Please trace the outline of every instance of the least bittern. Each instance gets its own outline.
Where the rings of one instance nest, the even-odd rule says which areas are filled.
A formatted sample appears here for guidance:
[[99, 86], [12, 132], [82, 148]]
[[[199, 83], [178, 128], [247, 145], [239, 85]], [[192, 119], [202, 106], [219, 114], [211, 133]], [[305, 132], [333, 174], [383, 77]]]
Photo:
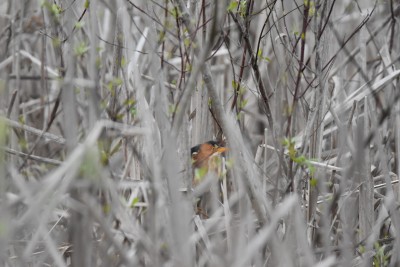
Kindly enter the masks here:
[[223, 153], [228, 149], [221, 144], [215, 141], [208, 141], [208, 142], [192, 147], [191, 150], [192, 162], [195, 173], [193, 184], [196, 185], [203, 176], [210, 171], [215, 172], [220, 177], [220, 172], [221, 163], [220, 158]]
[[[220, 178], [223, 172], [221, 157], [224, 152], [228, 150], [228, 149], [218, 142], [214, 141], [209, 141], [193, 147], [192, 146], [191, 151], [192, 161], [194, 173], [192, 182], [192, 186], [195, 187], [202, 181], [205, 176], [210, 175]], [[207, 204], [204, 200], [207, 196], [201, 196], [197, 204], [197, 208], [196, 213], [203, 215], [203, 217], [207, 217]]]

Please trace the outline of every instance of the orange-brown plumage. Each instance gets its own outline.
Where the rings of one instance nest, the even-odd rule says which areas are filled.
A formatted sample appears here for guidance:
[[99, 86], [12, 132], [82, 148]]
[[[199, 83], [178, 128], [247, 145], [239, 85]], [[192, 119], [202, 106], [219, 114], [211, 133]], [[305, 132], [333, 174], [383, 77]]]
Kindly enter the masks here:
[[227, 148], [220, 146], [217, 142], [213, 141], [208, 141], [208, 142], [201, 144], [191, 148], [191, 151], [193, 163], [194, 168], [208, 167], [209, 161], [213, 156], [220, 155], [226, 151], [227, 151]]
[[[215, 141], [209, 141], [196, 146], [191, 148], [192, 161], [194, 173], [193, 174], [192, 186], [195, 187], [202, 181], [207, 174], [211, 174], [217, 178], [221, 177], [223, 173], [223, 167], [221, 159], [221, 155], [228, 149], [221, 144]], [[207, 197], [210, 193], [206, 191], [204, 195], [200, 196], [196, 204], [196, 214], [199, 214], [203, 218], [208, 218], [209, 206], [210, 205]]]
[[227, 148], [222, 146], [220, 143], [213, 141], [208, 141], [208, 142], [201, 144], [191, 148], [192, 161], [193, 165], [194, 173], [193, 186], [197, 185], [203, 178], [210, 171], [214, 172], [217, 176], [221, 176], [221, 154], [228, 150]]

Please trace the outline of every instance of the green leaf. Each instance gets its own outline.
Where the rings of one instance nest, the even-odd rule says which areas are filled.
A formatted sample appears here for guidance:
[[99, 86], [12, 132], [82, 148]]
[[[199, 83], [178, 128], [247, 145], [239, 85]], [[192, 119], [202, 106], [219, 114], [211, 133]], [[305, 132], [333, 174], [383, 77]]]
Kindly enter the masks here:
[[227, 11], [230, 12], [234, 12], [237, 10], [238, 2], [236, 0], [232, 0], [234, 1], [231, 1], [227, 8]]
[[242, 86], [240, 86], [239, 91], [240, 92], [238, 92], [240, 96], [244, 95], [246, 92], [246, 87]]
[[139, 198], [137, 197], [135, 197], [132, 202], [129, 206], [132, 208], [139, 202]]
[[281, 142], [281, 144], [285, 147], [287, 147], [288, 146], [290, 141], [289, 140], [288, 138], [284, 138]]
[[172, 12], [172, 16], [176, 19], [180, 17], [181, 15], [180, 11], [176, 8], [174, 8], [173, 10], [172, 8], [171, 14]]
[[101, 149], [100, 156], [100, 160], [101, 162], [104, 166], [108, 164], [109, 161], [109, 157], [106, 151], [102, 150]]
[[116, 120], [118, 121], [122, 121], [122, 120], [124, 117], [124, 113], [118, 113], [116, 116]]
[[314, 5], [312, 1], [310, 8], [309, 9], [309, 17], [313, 17], [315, 14], [316, 10]]
[[246, 0], [242, 0], [240, 1], [239, 12], [240, 16], [243, 17], [246, 15], [247, 2]]
[[257, 56], [260, 58], [262, 58], [262, 53], [263, 55], [262, 49], [259, 49], [257, 53]]
[[238, 84], [234, 79], [232, 82], [232, 86], [235, 91], [236, 89], [238, 85]]
[[123, 103], [123, 105], [127, 106], [131, 106], [136, 104], [136, 103], [135, 99], [131, 98], [126, 99]]
[[177, 110], [177, 105], [171, 104], [169, 106], [169, 112], [170, 114], [174, 114]]
[[75, 24], [75, 28], [78, 29], [84, 28], [82, 27], [86, 24], [85, 23], [84, 21], [77, 21]]
[[107, 203], [108, 204], [104, 204], [102, 207], [102, 209], [105, 214], [109, 214], [111, 210], [111, 205]]
[[84, 55], [89, 49], [89, 48], [85, 42], [81, 42], [81, 43], [76, 46], [75, 45], [74, 51], [75, 55], [79, 57]]
[[52, 44], [55, 48], [60, 47], [61, 43], [61, 40], [57, 37], [56, 37], [51, 40], [52, 42]]
[[129, 110], [130, 113], [132, 117], [135, 117], [137, 115], [137, 111], [136, 107], [131, 107]]
[[109, 83], [108, 81], [107, 88], [111, 93], [112, 96], [116, 95], [115, 94], [115, 88], [122, 85], [123, 84], [123, 80], [122, 79], [118, 77], [114, 77]]
[[191, 42], [191, 40], [188, 36], [187, 38], [185, 38], [183, 42], [184, 42], [184, 45], [186, 48], [190, 46]]
[[248, 101], [248, 99], [244, 99], [241, 101], [240, 102], [239, 108], [242, 109], [247, 105]]
[[271, 62], [271, 59], [268, 57], [263, 57], [264, 60], [268, 62]]
[[25, 124], [25, 117], [22, 115], [21, 114], [18, 118], [18, 122], [21, 124]]
[[52, 14], [56, 17], [58, 17], [62, 11], [62, 8], [59, 6], [55, 4], [52, 4], [51, 6], [51, 10]]
[[316, 170], [315, 166], [314, 166], [310, 164], [308, 164], [308, 168], [310, 172], [311, 177], [315, 177], [314, 176]]
[[301, 165], [305, 163], [306, 162], [306, 158], [302, 155], [301, 156], [294, 158], [293, 161]]
[[310, 179], [310, 186], [312, 187], [316, 187], [318, 183], [318, 180], [314, 178]]
[[126, 61], [125, 57], [122, 57], [121, 60], [120, 64], [122, 68], [126, 66]]
[[159, 42], [164, 42], [166, 38], [166, 32], [165, 31], [161, 31], [159, 34], [158, 39]]

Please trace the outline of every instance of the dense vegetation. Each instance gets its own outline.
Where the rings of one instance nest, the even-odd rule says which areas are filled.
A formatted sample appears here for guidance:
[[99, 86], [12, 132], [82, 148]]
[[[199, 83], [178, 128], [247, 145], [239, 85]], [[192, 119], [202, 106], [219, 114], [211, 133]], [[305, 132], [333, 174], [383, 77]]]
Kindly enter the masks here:
[[[133, 0], [60, 0], [20, 1], [2, 0], [0, 7], [0, 266], [390, 266], [400, 266], [400, 225], [398, 176], [400, 172], [400, 61], [400, 4], [392, 0], [287, 0], [155, 1]], [[205, 181], [194, 188], [190, 147], [208, 140], [219, 140], [230, 149], [217, 163], [221, 165], [217, 174], [206, 173]], [[196, 213], [195, 202], [199, 197], [208, 200], [212, 208], [207, 216]]]

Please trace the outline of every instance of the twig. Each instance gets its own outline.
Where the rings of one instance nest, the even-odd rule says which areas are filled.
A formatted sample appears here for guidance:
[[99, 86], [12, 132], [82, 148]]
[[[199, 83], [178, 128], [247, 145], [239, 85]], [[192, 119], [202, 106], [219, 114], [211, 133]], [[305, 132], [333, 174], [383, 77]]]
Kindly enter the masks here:
[[61, 164], [63, 162], [61, 161], [60, 161], [48, 158], [40, 157], [41, 156], [30, 155], [26, 153], [20, 152], [10, 148], [7, 148], [7, 147], [3, 149], [8, 153], [19, 156], [23, 158], [27, 158], [35, 160], [41, 162], [46, 163], [57, 166]]

